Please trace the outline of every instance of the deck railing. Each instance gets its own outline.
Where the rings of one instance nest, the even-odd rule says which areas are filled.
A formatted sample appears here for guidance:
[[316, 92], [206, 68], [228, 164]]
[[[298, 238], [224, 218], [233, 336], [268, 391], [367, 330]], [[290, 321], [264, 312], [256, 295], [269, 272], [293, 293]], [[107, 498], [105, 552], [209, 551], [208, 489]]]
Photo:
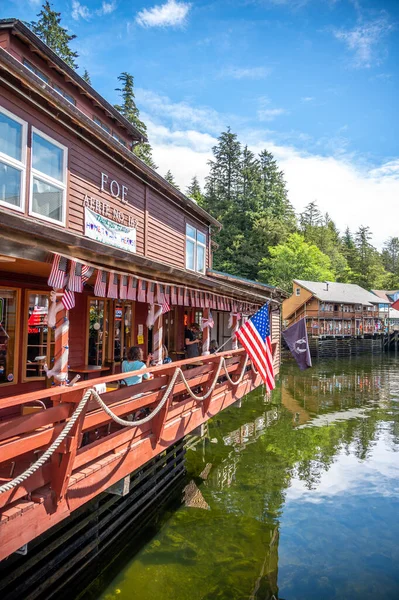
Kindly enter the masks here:
[[[117, 374], [78, 383], [71, 387], [58, 387], [0, 399], [0, 425], [0, 533], [3, 541], [0, 560], [80, 506], [122, 479], [224, 408], [243, 396], [261, 383], [259, 375], [253, 370], [244, 349], [143, 369], [140, 374], [151, 373], [153, 378], [133, 386], [116, 387], [121, 380], [129, 377], [129, 373]], [[25, 514], [26, 528], [19, 526], [16, 533], [10, 519]], [[49, 446], [55, 448], [48, 457]], [[100, 391], [99, 385], [107, 391]]]

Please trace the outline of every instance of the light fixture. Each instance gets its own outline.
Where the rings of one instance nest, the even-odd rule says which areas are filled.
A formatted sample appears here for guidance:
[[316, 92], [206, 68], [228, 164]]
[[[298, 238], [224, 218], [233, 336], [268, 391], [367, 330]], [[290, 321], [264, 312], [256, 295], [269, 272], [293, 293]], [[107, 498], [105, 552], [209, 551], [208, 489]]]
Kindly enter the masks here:
[[16, 258], [3, 255], [0, 255], [0, 262], [5, 262], [9, 263], [17, 261], [16, 260]]

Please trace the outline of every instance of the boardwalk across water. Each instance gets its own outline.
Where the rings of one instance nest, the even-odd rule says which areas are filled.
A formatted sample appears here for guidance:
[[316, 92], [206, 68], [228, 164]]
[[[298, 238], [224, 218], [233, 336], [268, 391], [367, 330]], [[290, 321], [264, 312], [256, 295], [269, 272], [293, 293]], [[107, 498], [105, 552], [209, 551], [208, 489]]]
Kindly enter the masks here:
[[399, 499], [399, 359], [375, 356], [367, 358], [325, 362], [304, 373], [291, 364], [283, 370], [280, 387], [274, 393], [271, 402], [267, 403], [258, 389], [242, 401], [241, 408], [231, 407], [210, 422], [207, 437], [187, 454], [188, 473], [183, 503], [175, 505], [137, 550], [137, 543], [113, 563], [119, 572], [107, 586], [102, 579], [94, 583], [87, 597], [109, 600], [217, 600], [270, 600], [274, 598], [289, 600], [364, 600], [380, 598], [395, 600], [399, 597]]

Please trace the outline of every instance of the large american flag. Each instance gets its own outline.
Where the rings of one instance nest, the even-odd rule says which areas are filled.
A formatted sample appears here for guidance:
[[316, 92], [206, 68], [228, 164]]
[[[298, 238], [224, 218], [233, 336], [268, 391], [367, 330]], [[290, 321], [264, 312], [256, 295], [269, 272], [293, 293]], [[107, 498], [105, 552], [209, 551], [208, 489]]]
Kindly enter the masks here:
[[48, 286], [57, 289], [62, 289], [64, 286], [66, 281], [68, 260], [64, 257], [60, 256], [59, 254], [55, 254], [54, 257], [51, 272], [48, 281]]
[[69, 274], [68, 285], [68, 289], [73, 292], [83, 292], [82, 270], [83, 264], [77, 261], [73, 260], [72, 259]]
[[266, 386], [268, 392], [275, 388], [275, 386], [270, 328], [268, 304], [265, 304], [251, 319], [247, 321], [240, 327], [236, 333], [237, 337], [247, 352], [256, 369], [261, 376]]

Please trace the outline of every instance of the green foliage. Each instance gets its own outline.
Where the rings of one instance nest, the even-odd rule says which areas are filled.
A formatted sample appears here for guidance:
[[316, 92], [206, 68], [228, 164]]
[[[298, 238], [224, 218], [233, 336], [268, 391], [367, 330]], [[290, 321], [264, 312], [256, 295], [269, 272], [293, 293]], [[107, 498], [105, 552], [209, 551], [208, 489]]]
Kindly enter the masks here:
[[91, 79], [89, 74], [86, 68], [82, 77], [87, 84], [92, 85], [91, 83]]
[[186, 191], [186, 195], [200, 205], [204, 204], [203, 203], [203, 195], [197, 176], [194, 176], [191, 182]]
[[335, 279], [331, 264], [330, 258], [322, 252], [316, 245], [306, 242], [303, 236], [297, 233], [293, 233], [289, 237], [286, 243], [269, 248], [270, 258], [262, 258], [260, 265], [261, 269], [259, 275], [261, 280], [272, 284], [282, 288], [289, 292], [291, 291], [293, 279], [300, 279], [318, 281], [322, 281], [327, 280], [332, 281]]
[[38, 14], [39, 20], [36, 22], [34, 21], [29, 25], [33, 32], [42, 40], [62, 59], [73, 69], [77, 69], [76, 59], [78, 58], [78, 53], [70, 49], [70, 42], [76, 38], [76, 35], [69, 35], [68, 31], [61, 26], [61, 13], [52, 10], [52, 6], [48, 0], [43, 3], [42, 10]]
[[[120, 92], [122, 99], [122, 104], [115, 105], [115, 107], [129, 122], [133, 124], [136, 128], [143, 136], [143, 138], [147, 138], [147, 128], [145, 124], [140, 118], [140, 112], [135, 103], [134, 84], [134, 78], [129, 72], [123, 72], [118, 77], [118, 79], [121, 83], [121, 87], [115, 90]], [[133, 153], [150, 167], [156, 169], [157, 167], [152, 158], [152, 150], [150, 144], [146, 142], [139, 142], [133, 148]]]
[[175, 181], [173, 175], [169, 169], [163, 178], [170, 184], [173, 185], [176, 189], [180, 190], [179, 186], [178, 185]]

